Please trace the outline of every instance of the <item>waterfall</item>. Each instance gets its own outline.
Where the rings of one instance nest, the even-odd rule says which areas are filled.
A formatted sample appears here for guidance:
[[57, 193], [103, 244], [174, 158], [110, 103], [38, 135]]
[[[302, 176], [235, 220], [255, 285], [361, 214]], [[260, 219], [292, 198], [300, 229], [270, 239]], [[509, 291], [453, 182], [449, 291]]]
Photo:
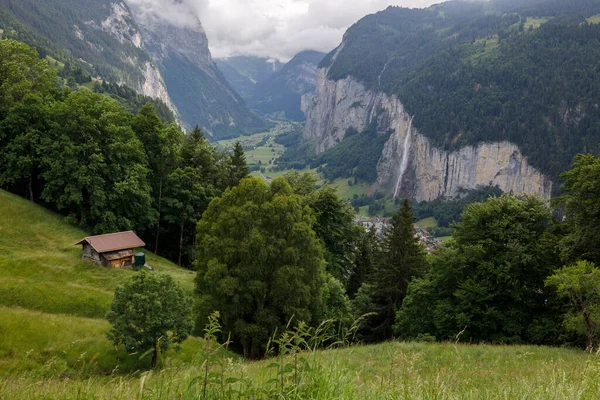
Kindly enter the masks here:
[[381, 78], [387, 68], [389, 63], [390, 63], [392, 59], [389, 59], [385, 64], [381, 72], [378, 77], [378, 88], [382, 87], [381, 86]]
[[406, 171], [408, 164], [409, 151], [411, 135], [412, 125], [414, 117], [411, 117], [409, 123], [408, 127], [404, 141], [403, 150], [400, 167], [398, 179], [395, 188], [394, 194], [394, 198], [396, 198], [404, 175]]

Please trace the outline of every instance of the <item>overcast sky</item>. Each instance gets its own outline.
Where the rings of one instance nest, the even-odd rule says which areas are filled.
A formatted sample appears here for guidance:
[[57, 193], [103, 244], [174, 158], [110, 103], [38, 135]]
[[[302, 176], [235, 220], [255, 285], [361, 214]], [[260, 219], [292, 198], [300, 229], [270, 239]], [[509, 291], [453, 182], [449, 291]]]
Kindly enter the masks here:
[[[199, 17], [206, 31], [213, 57], [224, 57], [232, 55], [253, 55], [276, 58], [286, 61], [300, 51], [310, 49], [328, 52], [337, 46], [347, 28], [363, 16], [385, 9], [390, 5], [398, 5], [408, 7], [425, 7], [443, 0], [174, 0], [181, 2]], [[183, 11], [170, 14], [164, 10], [160, 14], [174, 20], [185, 22], [188, 16]], [[128, 0], [137, 3], [158, 3], [169, 1], [169, 9], [175, 8], [169, 0]]]

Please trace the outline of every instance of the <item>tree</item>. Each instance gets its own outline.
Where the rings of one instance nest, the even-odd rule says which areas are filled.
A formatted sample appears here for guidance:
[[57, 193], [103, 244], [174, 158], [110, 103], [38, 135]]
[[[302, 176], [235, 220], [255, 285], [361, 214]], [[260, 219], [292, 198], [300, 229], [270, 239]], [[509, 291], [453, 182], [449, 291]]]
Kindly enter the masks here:
[[462, 215], [462, 222], [456, 224], [452, 242], [449, 247], [435, 253], [431, 257], [430, 271], [424, 278], [411, 284], [408, 296], [397, 316], [396, 333], [403, 337], [414, 337], [419, 334], [429, 334], [441, 340], [453, 339], [463, 330], [463, 340], [478, 342], [483, 341], [501, 343], [555, 343], [557, 339], [558, 311], [549, 289], [544, 287], [544, 281], [560, 263], [552, 217], [549, 211], [539, 199], [529, 196], [522, 198], [506, 195], [483, 202], [468, 205]]
[[48, 134], [50, 116], [49, 107], [38, 94], [26, 95], [21, 103], [15, 104], [6, 118], [0, 122], [0, 137], [5, 139], [0, 141], [0, 146], [3, 150], [0, 154], [0, 185], [6, 185], [10, 187], [15, 187], [19, 190], [22, 184], [25, 188], [24, 192], [31, 201], [35, 201], [36, 197], [35, 189], [39, 174], [42, 155], [41, 143], [44, 136]]
[[90, 226], [98, 233], [111, 232], [117, 230], [135, 230], [141, 233], [156, 222], [156, 211], [152, 208], [151, 191], [148, 175], [147, 159], [142, 145], [130, 128], [130, 115], [115, 101], [104, 96], [86, 91], [68, 93], [64, 101], [56, 103], [52, 110], [53, 118], [49, 132], [42, 140], [41, 147], [42, 157], [41, 162], [45, 184], [41, 197], [69, 215], [74, 221], [84, 226]]
[[154, 193], [154, 200], [157, 210], [157, 220], [155, 238], [154, 252], [158, 254], [163, 193], [163, 186], [166, 178], [179, 164], [180, 149], [182, 141], [182, 135], [179, 129], [175, 124], [163, 125], [155, 110], [154, 104], [146, 103], [134, 118], [132, 122], [132, 129], [143, 144], [148, 160], [150, 168], [152, 185]]
[[378, 306], [378, 315], [373, 330], [375, 340], [383, 340], [391, 338], [393, 334], [392, 328], [396, 315], [407, 293], [408, 286], [413, 278], [422, 276], [426, 272], [427, 262], [424, 247], [415, 233], [412, 214], [409, 202], [405, 200], [399, 210], [392, 216], [389, 227], [385, 233], [383, 248], [382, 260], [373, 273], [373, 280], [375, 297], [374, 301]]
[[55, 72], [50, 69], [46, 60], [40, 60], [35, 49], [31, 49], [28, 45], [12, 40], [0, 40], [0, 120], [4, 119], [12, 106], [19, 103], [27, 96], [35, 93], [46, 99], [56, 96], [58, 92], [55, 83]]
[[168, 350], [172, 343], [177, 344], [182, 343], [189, 335], [193, 326], [191, 301], [184, 291], [173, 279], [170, 275], [141, 272], [126, 283], [117, 287], [112, 305], [106, 317], [113, 326], [106, 335], [117, 345], [123, 344], [128, 352], [141, 352], [152, 351], [152, 369], [156, 367], [159, 353]]
[[564, 316], [564, 323], [566, 328], [571, 331], [584, 335], [586, 339], [586, 347], [589, 352], [598, 348], [598, 336], [600, 333], [600, 270], [593, 263], [586, 261], [579, 261], [575, 264], [570, 266], [566, 266], [558, 270], [551, 276], [547, 278], [545, 282], [546, 286], [555, 287], [559, 296], [568, 300], [570, 304], [570, 309]]
[[215, 190], [211, 187], [205, 187], [196, 171], [190, 167], [178, 168], [167, 177], [165, 188], [165, 196], [164, 200], [165, 206], [164, 215], [164, 219], [170, 223], [175, 224], [179, 229], [178, 265], [182, 267], [182, 261], [184, 242], [185, 239], [184, 234], [186, 225], [195, 225], [201, 217], [203, 212], [205, 211], [211, 199], [216, 195]]
[[580, 259], [588, 260], [600, 264], [600, 157], [579, 154], [575, 159], [572, 168], [561, 175], [565, 182], [561, 189], [563, 194], [555, 201], [555, 206], [564, 207], [567, 234], [561, 242], [561, 247], [563, 260], [567, 262], [573, 262]]
[[354, 265], [354, 255], [359, 229], [354, 223], [354, 213], [349, 204], [339, 197], [334, 188], [326, 187], [307, 197], [307, 203], [314, 211], [316, 218], [314, 229], [317, 236], [324, 242], [326, 265], [326, 270], [346, 286]]
[[245, 156], [243, 148], [239, 141], [234, 144], [233, 152], [230, 156], [228, 162], [228, 183], [229, 187], [237, 186], [242, 179], [248, 177], [250, 173], [250, 170], [247, 165]]
[[222, 161], [222, 155], [217, 153], [214, 147], [209, 143], [201, 129], [197, 125], [185, 136], [183, 146], [181, 150], [182, 167], [190, 167], [195, 169], [204, 184], [223, 189], [227, 186], [224, 175], [228, 172], [225, 165], [220, 165]]
[[316, 218], [314, 229], [317, 235], [323, 242], [325, 250], [326, 270], [346, 286], [354, 266], [354, 255], [358, 238], [360, 234], [360, 228], [354, 224], [354, 213], [350, 205], [338, 196], [334, 188], [328, 187], [317, 190], [315, 185], [316, 180], [313, 174], [307, 173], [301, 174], [296, 171], [286, 173], [283, 177], [290, 185], [294, 193], [302, 196], [305, 203], [314, 211]]
[[311, 324], [316, 324], [322, 313], [324, 270], [323, 249], [313, 229], [315, 218], [312, 210], [304, 205], [301, 197], [293, 193], [288, 183], [281, 179], [275, 179], [269, 188], [260, 179], [246, 178], [241, 181], [239, 186], [226, 190], [221, 197], [213, 199], [198, 225], [196, 266], [198, 271], [196, 282], [196, 292], [199, 297], [197, 329], [202, 329], [207, 318], [213, 311], [218, 310], [222, 317], [224, 339], [230, 334], [235, 348], [246, 356], [259, 357], [264, 354], [267, 343], [276, 330], [282, 331], [290, 320], [295, 324], [301, 321]]
[[358, 291], [363, 284], [368, 281], [375, 270], [378, 261], [381, 257], [381, 242], [377, 237], [374, 228], [367, 230], [360, 230], [356, 244], [354, 259], [354, 265], [352, 269], [348, 283], [348, 295], [352, 298]]

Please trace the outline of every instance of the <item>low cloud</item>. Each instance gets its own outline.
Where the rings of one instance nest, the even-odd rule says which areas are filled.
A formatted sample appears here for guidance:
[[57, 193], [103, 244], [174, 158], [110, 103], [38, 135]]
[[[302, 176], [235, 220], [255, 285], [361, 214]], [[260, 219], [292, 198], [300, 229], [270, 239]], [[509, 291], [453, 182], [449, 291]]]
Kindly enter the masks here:
[[382, 10], [391, 5], [410, 7], [425, 7], [441, 1], [429, 0], [128, 0], [128, 1], [160, 16], [174, 25], [183, 26], [196, 23], [196, 17], [201, 21], [207, 34], [212, 52], [214, 57], [225, 57], [233, 55], [251, 55], [277, 58], [285, 62], [299, 52], [308, 49], [328, 52], [337, 46], [348, 27], [366, 15]]

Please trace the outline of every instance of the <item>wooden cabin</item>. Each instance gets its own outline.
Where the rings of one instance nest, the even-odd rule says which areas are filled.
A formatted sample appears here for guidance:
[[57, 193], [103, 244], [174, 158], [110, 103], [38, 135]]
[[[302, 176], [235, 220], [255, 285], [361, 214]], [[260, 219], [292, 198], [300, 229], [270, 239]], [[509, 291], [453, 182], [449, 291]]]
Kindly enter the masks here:
[[144, 247], [145, 243], [132, 231], [128, 231], [87, 237], [74, 244], [77, 245], [82, 245], [82, 259], [91, 261], [95, 263], [106, 267], [121, 268], [128, 268], [132, 267], [134, 260], [134, 248], [139, 247]]

